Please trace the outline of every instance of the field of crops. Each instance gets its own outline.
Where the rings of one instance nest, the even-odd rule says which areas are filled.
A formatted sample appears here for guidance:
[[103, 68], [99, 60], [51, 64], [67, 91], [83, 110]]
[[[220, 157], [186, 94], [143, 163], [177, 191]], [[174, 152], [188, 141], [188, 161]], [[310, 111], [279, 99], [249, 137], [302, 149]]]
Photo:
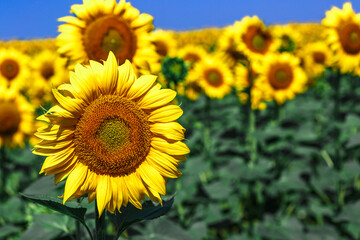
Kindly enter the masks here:
[[0, 41], [0, 239], [83, 240], [125, 239], [136, 240], [213, 240], [217, 239], [242, 240], [360, 240], [360, 104], [360, 14], [354, 11], [350, 2], [328, 9], [320, 23], [293, 23], [285, 25], [265, 25], [260, 16], [246, 16], [224, 28], [208, 28], [182, 32], [160, 29], [153, 25], [153, 17], [125, 1], [105, 0], [84, 0], [83, 4], [69, 6], [73, 15], [59, 18], [59, 36], [55, 39]]

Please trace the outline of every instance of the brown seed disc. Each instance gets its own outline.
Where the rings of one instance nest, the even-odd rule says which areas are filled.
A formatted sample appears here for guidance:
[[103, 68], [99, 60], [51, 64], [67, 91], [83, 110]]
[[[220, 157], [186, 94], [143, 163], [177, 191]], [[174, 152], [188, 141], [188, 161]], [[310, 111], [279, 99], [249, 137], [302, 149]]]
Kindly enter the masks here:
[[9, 80], [11, 80], [15, 78], [18, 74], [20, 70], [20, 68], [18, 62], [12, 59], [6, 59], [1, 63], [0, 70], [2, 75]]
[[359, 53], [360, 51], [360, 26], [356, 24], [352, 23], [350, 23], [339, 29], [338, 31], [340, 42], [345, 52], [351, 55], [355, 55]]
[[127, 58], [131, 61], [135, 54], [137, 47], [137, 39], [133, 31], [126, 21], [122, 20], [120, 17], [112, 16], [105, 16], [100, 18], [99, 18], [89, 24], [84, 33], [84, 46], [88, 56], [90, 60], [94, 60], [98, 61], [102, 60], [106, 60], [108, 55], [109, 51], [112, 51], [115, 55], [120, 65], [124, 63]]
[[50, 62], [44, 62], [42, 67], [41, 68], [41, 74], [44, 79], [49, 80], [55, 73], [53, 64]]
[[0, 102], [0, 136], [10, 136], [17, 132], [21, 119], [20, 114], [17, 107], [14, 103], [8, 102]]
[[161, 40], [158, 40], [154, 42], [155, 48], [156, 46], [156, 51], [160, 56], [164, 57], [168, 55], [168, 48], [165, 42]]
[[284, 89], [288, 88], [291, 84], [293, 80], [293, 73], [292, 69], [288, 64], [284, 63], [283, 64], [279, 64], [271, 66], [268, 76], [271, 86], [275, 89]]
[[217, 69], [211, 68], [213, 69], [207, 69], [205, 72], [205, 78], [208, 83], [214, 87], [218, 87], [220, 86], [224, 83], [223, 74]]
[[133, 102], [119, 96], [102, 96], [90, 104], [77, 124], [75, 132], [75, 150], [80, 162], [89, 167], [90, 170], [100, 175], [121, 176], [129, 174], [135, 171], [138, 166], [144, 161], [149, 151], [152, 135], [148, 121], [147, 115]]
[[263, 31], [260, 27], [254, 26], [250, 26], [247, 32], [242, 36], [242, 40], [251, 51], [254, 52], [258, 53], [263, 54], [267, 52], [272, 42], [272, 38], [271, 34], [267, 31]]
[[320, 64], [324, 64], [325, 62], [326, 57], [324, 53], [320, 51], [314, 51], [316, 52], [312, 52], [314, 53], [312, 54], [314, 62]]

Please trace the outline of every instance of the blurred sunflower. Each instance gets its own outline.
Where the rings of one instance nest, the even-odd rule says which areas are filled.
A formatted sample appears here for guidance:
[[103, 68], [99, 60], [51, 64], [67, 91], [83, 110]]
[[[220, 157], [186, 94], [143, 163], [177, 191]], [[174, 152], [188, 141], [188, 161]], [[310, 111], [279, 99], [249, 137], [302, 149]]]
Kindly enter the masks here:
[[232, 87], [234, 82], [233, 75], [228, 65], [227, 65], [220, 59], [216, 57], [211, 56], [198, 63], [193, 70], [189, 74], [189, 78], [188, 76], [190, 82], [198, 81], [200, 87], [204, 90], [205, 94], [211, 98], [216, 98], [220, 99], [231, 92]]
[[89, 60], [101, 61], [107, 58], [109, 51], [114, 53], [119, 64], [123, 64], [127, 58], [130, 62], [131, 61], [136, 71], [145, 74], [152, 72], [152, 65], [157, 63], [158, 57], [155, 50], [155, 46], [151, 42], [151, 37], [149, 32], [153, 30], [153, 17], [147, 14], [139, 14], [139, 11], [129, 3], [122, 0], [117, 4], [115, 0], [96, 0], [88, 1], [84, 0], [83, 4], [78, 4], [72, 5], [71, 10], [76, 16], [68, 16], [60, 18], [59, 21], [67, 22], [58, 28], [61, 33], [57, 38], [58, 51], [70, 59], [70, 64], [81, 63], [88, 63]]
[[246, 61], [247, 57], [244, 54], [244, 52], [239, 50], [238, 48], [238, 44], [236, 40], [238, 34], [234, 26], [227, 26], [219, 38], [216, 46], [216, 50], [219, 54], [220, 57], [230, 65], [228, 66], [234, 66], [240, 61]]
[[29, 73], [30, 75], [29, 66], [29, 60], [28, 56], [19, 51], [12, 49], [0, 49], [0, 86], [15, 88], [20, 89], [27, 87], [28, 83]]
[[328, 35], [327, 40], [331, 48], [334, 53], [334, 57], [337, 62], [339, 69], [344, 73], [348, 72], [352, 72], [359, 66], [360, 60], [360, 14], [355, 14], [355, 13], [350, 2], [346, 2], [343, 6], [343, 9], [341, 9], [334, 7], [329, 11], [326, 12], [326, 17], [322, 20], [322, 24], [328, 28]]
[[18, 146], [23, 147], [28, 136], [32, 133], [33, 125], [34, 113], [34, 109], [32, 105], [26, 101], [26, 99], [20, 94], [16, 88], [10, 88], [0, 87], [0, 146], [11, 147], [16, 147]]
[[310, 81], [313, 79], [317, 78], [322, 76], [325, 71], [325, 66], [330, 66], [333, 62], [333, 60], [331, 52], [328, 46], [325, 42], [315, 42], [309, 44], [305, 46], [299, 54], [303, 60], [303, 65], [306, 72], [308, 76]]
[[294, 56], [289, 53], [284, 53], [280, 54], [269, 54], [260, 61], [255, 63], [254, 66], [255, 71], [259, 74], [258, 80], [254, 82], [254, 86], [260, 89], [271, 96], [278, 104], [283, 104], [286, 100], [290, 100], [294, 98], [296, 94], [302, 93], [306, 89], [307, 81], [307, 77], [303, 69], [299, 66], [300, 62], [298, 58]]
[[299, 32], [295, 29], [292, 27], [288, 25], [276, 25], [271, 27], [270, 28], [270, 29], [274, 36], [280, 40], [279, 52], [294, 52], [299, 48], [299, 44], [301, 41], [301, 36]]
[[200, 85], [199, 86], [199, 81], [196, 79], [194, 79], [186, 78], [185, 83], [185, 96], [189, 99], [193, 101], [197, 100], [198, 99], [200, 95], [203, 91]]
[[75, 65], [75, 71], [70, 74], [70, 84], [63, 84], [57, 90], [53, 90], [54, 95], [59, 103], [39, 118], [50, 123], [47, 127], [38, 129], [36, 136], [43, 139], [36, 147], [34, 154], [47, 156], [40, 173], [55, 174], [55, 184], [67, 177], [63, 199], [64, 203], [71, 198], [76, 198], [88, 193], [89, 202], [96, 200], [100, 216], [105, 208], [112, 213], [129, 202], [138, 208], [142, 208], [140, 200], [144, 199], [145, 193], [152, 201], [161, 202], [160, 194], [165, 195], [165, 183], [167, 178], [178, 178], [181, 174], [177, 168], [179, 161], [187, 159], [183, 155], [189, 153], [189, 149], [183, 142], [185, 129], [175, 121], [183, 114], [180, 107], [169, 103], [176, 97], [176, 92], [168, 89], [161, 90], [160, 85], [155, 83], [156, 76], [146, 75], [136, 79], [133, 69], [129, 61], [118, 67], [116, 58], [111, 51], [108, 58], [104, 65], [91, 60], [89, 66]]
[[246, 104], [247, 103], [249, 99], [249, 95], [245, 90], [251, 86], [251, 108], [253, 109], [264, 110], [266, 107], [266, 103], [263, 101], [268, 101], [270, 100], [268, 95], [256, 86], [255, 81], [257, 81], [257, 75], [252, 67], [250, 75], [248, 68], [241, 64], [238, 64], [235, 68], [235, 82], [234, 84], [239, 100], [242, 104]]
[[270, 52], [275, 52], [279, 48], [280, 44], [279, 40], [272, 35], [271, 31], [267, 29], [262, 21], [256, 16], [251, 17], [247, 16], [240, 21], [235, 21], [234, 26], [236, 32], [237, 38], [236, 37], [238, 51], [243, 53], [250, 58], [257, 58], [262, 57], [266, 54]]
[[189, 69], [193, 69], [194, 65], [199, 62], [203, 60], [202, 59], [206, 58], [208, 54], [204, 48], [199, 45], [194, 45], [190, 44], [178, 50], [177, 56], [181, 58], [187, 63], [189, 64]]
[[174, 37], [174, 33], [171, 31], [167, 31], [159, 29], [160, 30], [153, 31], [151, 34], [152, 37], [152, 41], [156, 48], [156, 52], [161, 56], [159, 57], [165, 57], [167, 56], [174, 57], [176, 52], [177, 47], [177, 43]]
[[68, 82], [69, 74], [66, 65], [67, 62], [65, 58], [61, 58], [57, 53], [49, 50], [42, 50], [39, 54], [35, 55], [32, 62], [33, 74], [33, 78], [40, 79], [47, 83], [51, 86], [57, 87], [62, 84]]

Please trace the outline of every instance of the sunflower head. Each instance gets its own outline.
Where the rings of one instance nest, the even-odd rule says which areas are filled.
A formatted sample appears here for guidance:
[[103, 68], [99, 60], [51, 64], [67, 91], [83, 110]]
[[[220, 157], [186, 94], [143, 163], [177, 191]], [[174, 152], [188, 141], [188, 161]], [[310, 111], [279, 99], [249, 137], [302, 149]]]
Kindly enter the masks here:
[[21, 89], [26, 88], [30, 71], [29, 70], [29, 60], [28, 56], [14, 49], [0, 49], [0, 86], [16, 88]]
[[189, 82], [193, 83], [198, 82], [199, 86], [204, 90], [205, 94], [211, 98], [218, 98], [220, 99], [231, 92], [231, 89], [233, 85], [233, 75], [228, 65], [220, 60], [215, 56], [209, 56], [209, 57], [198, 63], [195, 67], [189, 74]]
[[244, 52], [248, 57], [253, 58], [260, 57], [270, 52], [273, 52], [277, 50], [279, 46], [279, 42], [272, 34], [270, 30], [266, 28], [263, 22], [256, 16], [252, 17], [246, 16], [239, 22], [235, 22], [234, 26], [237, 36], [236, 40], [238, 44], [238, 51]]
[[9, 88], [0, 87], [0, 146], [13, 147], [24, 146], [26, 140], [32, 131], [34, 114], [34, 107], [26, 101], [26, 100], [15, 88], [7, 89]]
[[264, 92], [270, 95], [278, 104], [282, 104], [285, 100], [289, 100], [294, 99], [295, 95], [305, 91], [307, 82], [307, 78], [305, 73], [299, 65], [301, 61], [296, 57], [288, 53], [284, 53], [280, 54], [270, 54], [265, 57], [254, 65], [255, 69], [259, 74], [258, 80], [254, 82], [255, 87], [259, 88]]
[[176, 178], [182, 174], [176, 169], [180, 161], [185, 159], [184, 155], [190, 151], [183, 142], [185, 130], [175, 121], [183, 113], [179, 107], [170, 103], [174, 98], [176, 94], [173, 90], [163, 89], [155, 82], [157, 77], [150, 75], [143, 75], [137, 79], [128, 60], [122, 65], [118, 67], [116, 57], [111, 51], [108, 58], [103, 64], [91, 60], [89, 66], [76, 65], [75, 71], [70, 73], [70, 84], [64, 84], [53, 90], [54, 95], [59, 104], [51, 108], [41, 119], [49, 123], [46, 127], [39, 128], [35, 135], [42, 140], [36, 147], [33, 153], [47, 156], [40, 173], [55, 174], [55, 181], [59, 182], [67, 177], [64, 194], [64, 202], [73, 197], [79, 197], [87, 193], [90, 201], [96, 199], [100, 214], [106, 209], [111, 212], [130, 202], [136, 207], [141, 208], [141, 201], [146, 195], [154, 201], [161, 202], [160, 194], [165, 196], [165, 184], [166, 178]]
[[332, 49], [335, 54], [334, 57], [335, 57], [342, 72], [351, 72], [355, 70], [360, 62], [360, 14], [355, 13], [350, 2], [346, 2], [343, 6], [343, 9], [341, 9], [334, 7], [329, 11], [326, 12], [326, 17], [322, 20], [322, 24], [328, 28], [328, 35], [327, 40]]
[[71, 12], [76, 15], [60, 18], [59, 21], [67, 22], [59, 27], [60, 34], [57, 39], [58, 51], [69, 58], [72, 67], [77, 63], [87, 63], [91, 60], [100, 61], [106, 59], [110, 51], [114, 53], [118, 62], [122, 65], [127, 58], [132, 62], [135, 68], [141, 72], [151, 72], [151, 64], [155, 64], [158, 59], [154, 45], [152, 44], [149, 32], [153, 29], [152, 16], [145, 14], [139, 14], [138, 10], [131, 6], [131, 4], [124, 1], [117, 2], [110, 0], [104, 1], [97, 0], [93, 1], [86, 1], [82, 4], [76, 4], [71, 7]]

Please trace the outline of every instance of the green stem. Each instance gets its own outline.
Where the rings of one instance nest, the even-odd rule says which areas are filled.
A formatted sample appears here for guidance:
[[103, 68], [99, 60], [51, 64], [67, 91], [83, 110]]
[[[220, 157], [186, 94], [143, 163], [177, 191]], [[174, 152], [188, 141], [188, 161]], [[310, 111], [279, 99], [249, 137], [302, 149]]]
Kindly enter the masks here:
[[211, 123], [210, 120], [211, 99], [208, 97], [206, 97], [205, 112], [205, 118], [206, 118], [204, 122], [204, 134], [203, 138], [204, 148], [204, 153], [205, 157], [209, 157], [211, 155], [210, 152], [211, 151], [210, 136]]
[[97, 203], [95, 200], [95, 220], [96, 240], [105, 240], [106, 225], [105, 222], [105, 213], [104, 211], [100, 217], [99, 218], [99, 213], [97, 205]]
[[253, 167], [255, 162], [256, 162], [257, 156], [257, 141], [255, 137], [256, 125], [256, 113], [252, 108], [252, 104], [251, 87], [253, 86], [250, 86], [248, 94], [249, 94], [248, 107], [248, 126], [247, 139], [247, 143], [249, 154], [250, 159], [249, 163], [249, 167]]
[[[341, 121], [340, 110], [340, 103], [341, 105], [340, 98], [340, 75], [341, 77], [339, 70], [333, 75], [334, 79], [333, 85], [334, 89], [334, 101], [335, 101], [334, 105], [333, 114], [336, 122], [340, 122]], [[335, 138], [335, 156], [334, 163], [335, 161], [335, 166], [337, 169], [341, 169], [340, 149], [340, 130], [337, 125], [336, 127], [335, 125], [335, 134], [334, 132]]]
[[1, 178], [1, 190], [2, 188], [4, 192], [5, 190], [6, 180], [5, 171], [5, 167], [7, 159], [6, 156], [5, 148], [3, 145], [0, 149], [0, 162]]
[[[75, 221], [76, 233], [76, 238], [77, 240], [81, 240], [81, 234], [80, 221], [78, 220]], [[79, 205], [80, 203], [80, 199], [78, 197], [77, 201]]]

